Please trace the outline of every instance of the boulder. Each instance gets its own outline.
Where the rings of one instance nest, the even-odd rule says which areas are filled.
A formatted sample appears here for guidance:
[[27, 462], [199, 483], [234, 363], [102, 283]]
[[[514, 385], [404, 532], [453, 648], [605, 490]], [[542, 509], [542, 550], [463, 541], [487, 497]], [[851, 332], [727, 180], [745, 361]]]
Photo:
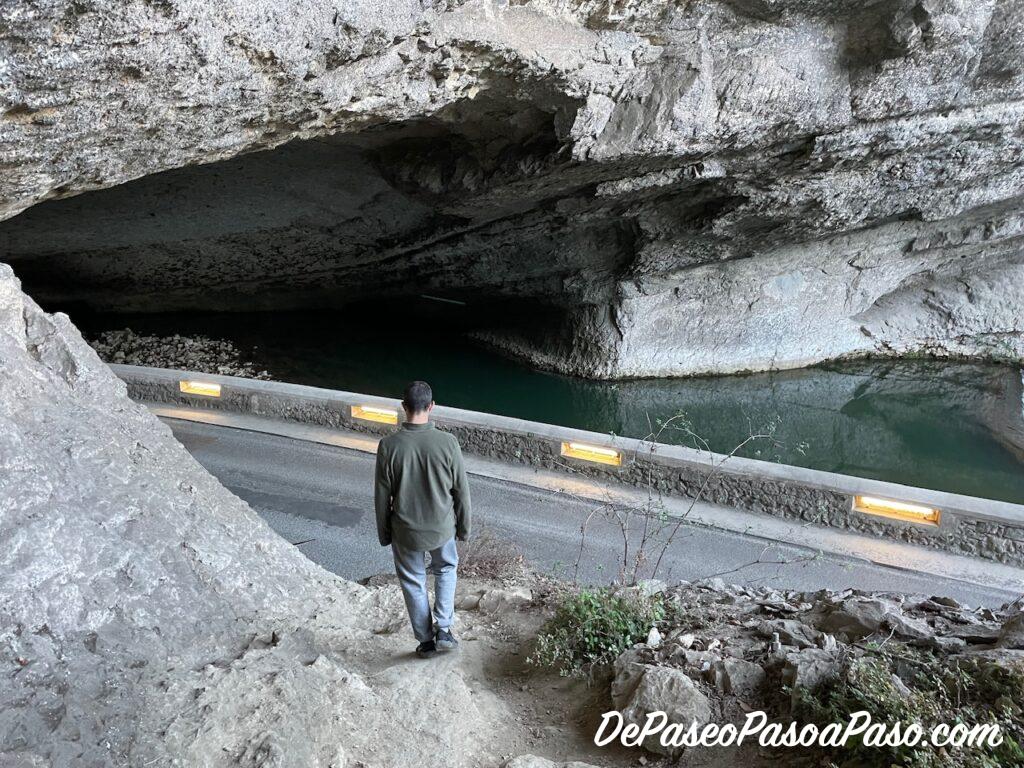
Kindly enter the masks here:
[[[710, 721], [712, 714], [710, 703], [694, 681], [682, 671], [673, 668], [639, 664], [633, 659], [620, 658], [616, 665], [616, 673], [612, 689], [613, 704], [622, 714], [626, 723], [643, 724], [649, 712], [664, 711], [670, 722], [688, 725], [692, 722], [704, 724]], [[656, 736], [647, 738], [642, 746], [649, 751], [668, 755], [675, 753], [663, 747]]]
[[782, 677], [783, 683], [792, 688], [800, 687], [810, 689], [814, 689], [823, 684], [837, 678], [841, 672], [842, 665], [834, 654], [815, 648], [811, 648], [791, 652], [786, 654]]
[[763, 686], [766, 679], [766, 672], [760, 664], [740, 659], [724, 658], [714, 664], [711, 670], [712, 682], [724, 693], [742, 697], [747, 697], [755, 693]]

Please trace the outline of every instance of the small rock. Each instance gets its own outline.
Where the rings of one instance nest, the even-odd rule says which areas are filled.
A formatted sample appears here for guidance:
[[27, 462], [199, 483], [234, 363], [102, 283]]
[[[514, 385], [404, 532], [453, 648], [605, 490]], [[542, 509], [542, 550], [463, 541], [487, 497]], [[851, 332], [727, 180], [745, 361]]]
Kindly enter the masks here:
[[835, 652], [838, 648], [838, 644], [835, 637], [833, 635], [825, 633], [821, 635], [819, 642], [819, 648], [828, 652]]
[[1018, 612], [1007, 619], [1000, 630], [995, 643], [996, 647], [1007, 649], [1024, 649], [1024, 612]]
[[514, 611], [532, 602], [532, 593], [527, 587], [515, 586], [517, 587], [488, 589], [480, 596], [478, 608], [483, 614], [498, 614]]
[[660, 648], [662, 641], [662, 637], [657, 627], [651, 627], [651, 628], [646, 640], [646, 645], [651, 648], [654, 649]]
[[684, 650], [689, 649], [693, 646], [696, 636], [692, 633], [683, 633], [675, 636], [673, 640], [678, 647]]
[[722, 692], [738, 696], [747, 696], [754, 693], [764, 684], [766, 677], [765, 671], [759, 664], [741, 659], [726, 658], [719, 661], [713, 666], [714, 678], [714, 683]]
[[654, 595], [663, 593], [668, 589], [668, 585], [664, 581], [656, 579], [644, 579], [637, 582], [637, 587], [640, 593], [649, 597]]
[[596, 768], [592, 764], [575, 761], [563, 762], [554, 762], [548, 759], [534, 755], [522, 755], [509, 760], [504, 764], [504, 768]]
[[826, 682], [836, 679], [841, 671], [841, 665], [838, 660], [833, 654], [817, 648], [810, 648], [787, 653], [785, 659], [785, 664], [782, 675], [784, 684], [794, 688], [799, 686], [804, 688], [813, 689]]
[[821, 641], [822, 633], [796, 620], [790, 619], [775, 619], [762, 622], [758, 627], [758, 632], [767, 637], [777, 638], [782, 644], [800, 648], [817, 647]]
[[463, 594], [456, 598], [455, 606], [457, 610], [468, 611], [477, 610], [479, 607], [481, 596], [480, 592]]

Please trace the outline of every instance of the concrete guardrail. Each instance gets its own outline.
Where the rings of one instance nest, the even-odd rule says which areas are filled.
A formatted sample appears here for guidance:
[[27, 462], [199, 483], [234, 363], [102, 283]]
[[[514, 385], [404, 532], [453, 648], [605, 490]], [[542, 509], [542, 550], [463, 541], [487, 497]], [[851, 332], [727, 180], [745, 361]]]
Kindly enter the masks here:
[[[595, 477], [651, 490], [655, 494], [700, 498], [713, 504], [851, 530], [1024, 566], [1024, 505], [1020, 505], [738, 457], [729, 458], [718, 454], [441, 406], [433, 411], [437, 426], [456, 435], [464, 451], [500, 461]], [[112, 370], [127, 384], [129, 396], [138, 401], [226, 411], [378, 435], [393, 430], [395, 426], [353, 417], [353, 409], [367, 408], [398, 411], [398, 400], [292, 384], [135, 366], [111, 365]], [[877, 504], [871, 499], [900, 502], [922, 508], [896, 511], [906, 517], [922, 517], [922, 523], [876, 515], [857, 510]], [[183, 393], [182, 381], [214, 385], [218, 395]], [[565, 455], [568, 443], [576, 443], [584, 458]], [[588, 453], [588, 445], [614, 453]], [[616, 460], [618, 464], [596, 463], [590, 459]], [[934, 520], [924, 520], [934, 510]]]

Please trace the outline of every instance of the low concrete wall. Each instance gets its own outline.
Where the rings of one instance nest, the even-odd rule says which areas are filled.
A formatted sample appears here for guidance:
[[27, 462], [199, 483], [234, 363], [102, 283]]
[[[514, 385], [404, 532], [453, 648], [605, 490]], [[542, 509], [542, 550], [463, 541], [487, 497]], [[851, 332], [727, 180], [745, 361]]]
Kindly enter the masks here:
[[[437, 426], [458, 436], [464, 451], [501, 461], [603, 478], [665, 494], [688, 497], [754, 512], [864, 532], [1024, 566], [1024, 506], [737, 457], [731, 458], [690, 449], [439, 406], [433, 411]], [[366, 433], [385, 434], [395, 428], [352, 418], [351, 406], [399, 407], [396, 400], [299, 385], [113, 364], [112, 369], [125, 381], [134, 400], [242, 413]], [[940, 525], [929, 526], [866, 515], [853, 510], [854, 495], [868, 495], [926, 505], [941, 510]], [[612, 447], [622, 454], [622, 466], [601, 465], [561, 456], [562, 441], [573, 441]], [[221, 385], [221, 397], [182, 394], [178, 389], [180, 380], [198, 380]]]

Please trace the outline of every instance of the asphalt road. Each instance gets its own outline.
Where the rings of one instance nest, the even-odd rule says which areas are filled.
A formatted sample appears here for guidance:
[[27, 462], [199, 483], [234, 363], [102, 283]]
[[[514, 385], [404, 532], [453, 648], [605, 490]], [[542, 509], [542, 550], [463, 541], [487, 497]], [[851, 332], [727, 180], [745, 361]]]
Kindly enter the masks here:
[[[246, 501], [278, 532], [318, 564], [346, 578], [357, 580], [392, 569], [390, 549], [380, 547], [376, 537], [372, 495], [373, 456], [364, 452], [232, 428], [166, 418], [173, 431], [193, 456], [227, 487]], [[952, 596], [971, 605], [998, 605], [1019, 595], [988, 585], [908, 571], [738, 533], [695, 525], [684, 525], [665, 555], [659, 578], [691, 580], [719, 576], [728, 583], [757, 584], [806, 590], [853, 588]], [[540, 569], [571, 576], [579, 559], [579, 579], [594, 583], [609, 581], [619, 571], [623, 550], [622, 530], [611, 524], [593, 521], [580, 559], [580, 527], [598, 504], [541, 489], [471, 474], [475, 531], [487, 528], [497, 536], [515, 542], [530, 561]], [[630, 541], [633, 552], [638, 541], [635, 534]]]

